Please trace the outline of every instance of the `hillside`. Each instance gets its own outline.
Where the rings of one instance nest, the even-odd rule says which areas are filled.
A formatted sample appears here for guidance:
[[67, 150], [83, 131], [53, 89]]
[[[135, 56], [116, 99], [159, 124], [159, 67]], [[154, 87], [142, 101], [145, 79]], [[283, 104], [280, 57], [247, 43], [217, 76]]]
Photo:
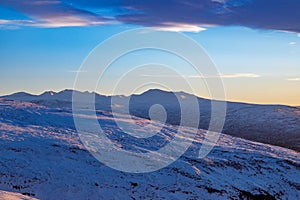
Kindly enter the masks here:
[[[114, 170], [102, 164], [91, 155], [82, 144], [74, 127], [71, 110], [62, 108], [51, 108], [31, 103], [0, 99], [0, 144], [1, 148], [0, 157], [0, 190], [15, 192], [40, 199], [230, 199], [300, 199], [300, 154], [292, 150], [250, 141], [222, 134], [217, 144], [207, 157], [199, 159], [197, 155], [206, 132], [200, 129], [192, 145], [182, 157], [167, 167], [154, 172], [141, 174], [127, 173]], [[137, 139], [131, 140], [115, 126], [112, 121], [124, 121], [128, 116], [121, 115], [114, 119], [109, 112], [98, 110], [97, 114], [99, 123], [108, 130], [107, 134], [111, 138], [113, 143], [128, 149], [146, 152], [161, 145], [160, 140], [167, 142], [176, 132], [176, 126], [166, 125], [164, 132], [159, 133], [158, 137], [151, 137], [146, 144]], [[149, 120], [133, 117], [140, 124], [148, 124]], [[184, 131], [189, 132], [193, 129], [186, 127]]]
[[[267, 105], [251, 104], [231, 102], [227, 102], [227, 114], [224, 127], [222, 132], [226, 134], [268, 144], [280, 146], [298, 151], [300, 151], [300, 111], [299, 107], [286, 106], [282, 105]], [[144, 118], [149, 119], [149, 110], [152, 105], [156, 104], [160, 104], [166, 109], [167, 115], [167, 123], [174, 125], [180, 125], [180, 106], [176, 96], [180, 96], [184, 102], [189, 103], [195, 96], [181, 92], [174, 93], [158, 90], [151, 90], [139, 95], [133, 95], [129, 97], [121, 96], [114, 96], [115, 101], [120, 102], [117, 106], [121, 112], [123, 102], [129, 101], [129, 110], [131, 115]], [[56, 93], [51, 91], [38, 95], [32, 95], [25, 93], [18, 93], [2, 97], [8, 99], [34, 103], [54, 108], [67, 108], [71, 109], [72, 105], [72, 90], [66, 90]], [[199, 128], [208, 130], [211, 114], [211, 101], [209, 100], [197, 97], [200, 113], [200, 119]], [[95, 107], [100, 110], [111, 111], [111, 101], [112, 97], [86, 92], [81, 95], [95, 95]], [[190, 108], [191, 112], [194, 112], [195, 108]], [[76, 93], [81, 93], [76, 91]]]

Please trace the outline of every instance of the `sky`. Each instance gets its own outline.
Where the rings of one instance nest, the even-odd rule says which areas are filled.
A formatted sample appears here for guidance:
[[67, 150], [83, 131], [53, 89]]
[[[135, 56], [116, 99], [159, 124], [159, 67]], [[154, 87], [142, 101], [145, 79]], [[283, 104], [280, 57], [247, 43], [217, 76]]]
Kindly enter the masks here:
[[[96, 46], [116, 34], [129, 30], [146, 27], [156, 30], [179, 32], [195, 40], [205, 51], [214, 63], [223, 81], [226, 96], [226, 100], [233, 101], [268, 104], [300, 105], [300, 0], [215, 0], [183, 1], [179, 0], [161, 1], [156, 0], [130, 1], [60, 0], [30, 0], [26, 1], [8, 0], [0, 0], [0, 96], [20, 91], [24, 91], [36, 94], [49, 90], [58, 91], [68, 88], [73, 88], [74, 82], [79, 69], [84, 60]], [[187, 64], [172, 56], [164, 53], [145, 50], [120, 59], [112, 65], [103, 81], [102, 86], [97, 88], [97, 92], [110, 95], [111, 91], [110, 86], [119, 80], [123, 73], [131, 67], [145, 63], [169, 61], [169, 65], [182, 72], [184, 76], [196, 85], [200, 85], [195, 95], [210, 98], [209, 93], [205, 87], [205, 80], [200, 77], [194, 77]], [[132, 91], [128, 89], [134, 86], [140, 74], [136, 74], [124, 83], [119, 91], [120, 94], [130, 95]], [[166, 75], [160, 76], [153, 76], [148, 78], [155, 80], [163, 79], [176, 86], [176, 90], [187, 90], [184, 86], [176, 85], [176, 77]], [[157, 67], [149, 65], [148, 68], [153, 71]], [[141, 88], [145, 90], [150, 88]]]

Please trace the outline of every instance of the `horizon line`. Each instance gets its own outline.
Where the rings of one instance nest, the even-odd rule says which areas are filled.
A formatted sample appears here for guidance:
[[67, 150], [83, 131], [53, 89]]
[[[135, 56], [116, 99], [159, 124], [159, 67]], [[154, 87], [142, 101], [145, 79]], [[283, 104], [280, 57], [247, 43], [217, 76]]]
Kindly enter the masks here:
[[93, 93], [97, 94], [101, 96], [110, 97], [117, 96], [130, 97], [133, 95], [142, 95], [152, 90], [156, 90], [164, 92], [173, 93], [184, 93], [188, 95], [192, 95], [196, 97], [196, 98], [200, 98], [205, 100], [216, 101], [224, 101], [227, 103], [239, 103], [243, 104], [262, 105], [267, 105], [271, 106], [273, 105], [282, 106], [286, 106], [298, 108], [300, 107], [300, 105], [293, 105], [277, 103], [263, 103], [244, 101], [234, 100], [230, 100], [224, 99], [226, 100], [214, 99], [204, 97], [184, 91], [180, 90], [181, 91], [170, 91], [158, 88], [151, 88], [139, 93], [133, 93], [129, 95], [121, 94], [112, 95], [108, 94], [102, 94], [101, 92], [89, 91], [83, 91], [67, 88], [59, 90], [44, 90], [43, 92], [35, 94], [30, 92], [24, 91], [13, 92], [8, 94], [2, 95], [0, 95], [0, 98], [4, 98], [5, 100], [5, 96], [11, 96], [18, 93], [25, 93], [29, 95], [35, 96], [37, 97], [43, 94], [48, 92], [52, 92], [56, 94], [66, 91], [69, 91], [67, 90], [74, 92], [74, 91], [84, 93]]

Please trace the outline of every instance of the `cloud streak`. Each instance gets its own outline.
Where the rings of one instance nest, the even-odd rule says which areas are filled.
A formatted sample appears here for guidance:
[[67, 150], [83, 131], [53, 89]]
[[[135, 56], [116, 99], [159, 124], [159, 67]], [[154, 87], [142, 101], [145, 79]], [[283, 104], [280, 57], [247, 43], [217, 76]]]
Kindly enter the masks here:
[[0, 5], [4, 6], [24, 14], [30, 18], [30, 20], [6, 20], [4, 19], [0, 20], [0, 24], [5, 25], [31, 26], [48, 28], [55, 27], [64, 27], [83, 26], [100, 25], [108, 23], [111, 23], [110, 20], [103, 17], [87, 11], [73, 7], [72, 5], [65, 4], [61, 1], [51, 0], [36, 0], [26, 1], [10, 0], [8, 1], [0, 0]]
[[219, 76], [222, 78], [257, 78], [261, 76], [256, 74], [250, 73], [239, 73], [237, 74], [224, 74]]
[[86, 73], [88, 71], [82, 70], [69, 70], [66, 72], [75, 73]]
[[286, 79], [289, 81], [300, 81], [300, 78], [288, 78], [290, 79]]
[[206, 28], [204, 28], [194, 25], [187, 24], [175, 23], [164, 23], [163, 25], [156, 27], [154, 26], [153, 28], [157, 30], [167, 31], [174, 32], [192, 32], [197, 33], [206, 30]]
[[100, 25], [105, 24], [105, 22], [97, 21], [86, 20], [75, 16], [66, 16], [62, 18], [53, 18], [45, 20], [41, 20], [37, 21], [33, 20], [1, 20], [0, 18], [0, 25], [5, 25], [24, 26], [41, 27], [48, 28], [67, 27], [89, 26], [94, 25]]
[[147, 26], [158, 26], [166, 23], [174, 23], [191, 24], [199, 26], [211, 25], [224, 26], [239, 25], [254, 28], [280, 30], [294, 32], [300, 32], [300, 11], [300, 1], [296, 0], [288, 0], [288, 4], [286, 0], [204, 0], [188, 0], [184, 1], [178, 0], [165, 1], [149, 0], [143, 0], [132, 5], [130, 1], [123, 1], [124, 7], [128, 7], [132, 12], [128, 14], [120, 15], [117, 19], [125, 23], [130, 23], [139, 24]]
[[206, 79], [211, 78], [246, 78], [257, 78], [262, 76], [256, 74], [250, 73], [236, 73], [234, 74], [223, 74], [212, 76], [193, 75], [178, 75], [160, 74], [161, 75], [153, 74], [143, 74], [139, 76], [148, 77], [167, 78], [202, 78]]

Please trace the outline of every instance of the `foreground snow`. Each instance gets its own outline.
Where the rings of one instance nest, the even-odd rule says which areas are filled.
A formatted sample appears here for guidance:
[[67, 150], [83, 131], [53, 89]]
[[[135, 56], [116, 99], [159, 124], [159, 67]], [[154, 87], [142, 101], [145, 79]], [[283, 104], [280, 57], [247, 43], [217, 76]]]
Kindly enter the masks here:
[[0, 199], [5, 200], [36, 200], [36, 198], [31, 197], [23, 195], [23, 194], [13, 192], [1, 191], [0, 189]]
[[[198, 159], [197, 154], [205, 134], [205, 130], [200, 130], [191, 148], [178, 160], [169, 166], [158, 171], [144, 174], [133, 174], [116, 171], [100, 163], [85, 149], [81, 143], [74, 127], [71, 110], [65, 109], [57, 109], [44, 107], [29, 103], [22, 103], [14, 101], [0, 100], [0, 189], [15, 192], [40, 199], [176, 199], [226, 199], [230, 198], [237, 199], [249, 198], [282, 199], [300, 199], [300, 154], [294, 151], [283, 148], [249, 141], [222, 134], [218, 143], [211, 153], [205, 159]], [[98, 116], [101, 123], [114, 143], [126, 149], [146, 152], [156, 147], [162, 146], [174, 136], [177, 126], [166, 126], [163, 132], [155, 139], [150, 139], [142, 142], [137, 139], [133, 140], [117, 129], [109, 112], [98, 111]], [[147, 119], [134, 118], [140, 125], [149, 123]], [[125, 116], [120, 115], [116, 120], [124, 120]], [[193, 128], [186, 128], [187, 133]]]

